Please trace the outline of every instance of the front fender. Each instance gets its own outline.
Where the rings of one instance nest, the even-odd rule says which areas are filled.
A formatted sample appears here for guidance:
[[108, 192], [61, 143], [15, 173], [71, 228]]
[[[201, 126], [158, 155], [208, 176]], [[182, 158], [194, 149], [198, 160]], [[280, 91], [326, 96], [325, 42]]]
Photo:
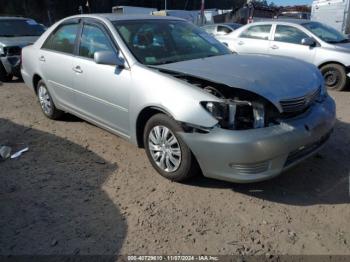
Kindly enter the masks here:
[[202, 101], [219, 101], [221, 100], [211, 95], [205, 91], [175, 78], [162, 73], [154, 69], [151, 69], [137, 65], [132, 67], [132, 87], [133, 85], [132, 95], [130, 95], [130, 111], [131, 140], [136, 143], [136, 122], [139, 115], [143, 109], [150, 107], [154, 107], [166, 112], [177, 121], [192, 124], [196, 126], [209, 128], [214, 126], [219, 122], [214, 118], [204, 109], [200, 103]]

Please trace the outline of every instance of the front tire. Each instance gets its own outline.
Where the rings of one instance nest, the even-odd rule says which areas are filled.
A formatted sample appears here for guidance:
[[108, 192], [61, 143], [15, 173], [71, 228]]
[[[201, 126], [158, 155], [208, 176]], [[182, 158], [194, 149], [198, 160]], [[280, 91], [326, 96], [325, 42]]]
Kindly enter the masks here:
[[341, 65], [337, 64], [327, 64], [321, 68], [321, 72], [325, 79], [325, 82], [327, 89], [337, 91], [342, 91], [346, 89], [348, 83], [348, 79], [345, 68]]
[[63, 113], [62, 111], [57, 109], [49, 92], [44, 81], [40, 80], [37, 85], [37, 92], [38, 98], [42, 111], [46, 117], [50, 118], [48, 119], [56, 120], [62, 117]]
[[158, 114], [150, 118], [146, 125], [144, 133], [144, 143], [146, 152], [149, 159], [154, 168], [164, 177], [172, 181], [181, 182], [186, 180], [197, 174], [199, 171], [198, 165], [191, 151], [182, 139], [177, 133], [183, 131], [180, 125], [175, 121], [166, 115], [164, 114]]

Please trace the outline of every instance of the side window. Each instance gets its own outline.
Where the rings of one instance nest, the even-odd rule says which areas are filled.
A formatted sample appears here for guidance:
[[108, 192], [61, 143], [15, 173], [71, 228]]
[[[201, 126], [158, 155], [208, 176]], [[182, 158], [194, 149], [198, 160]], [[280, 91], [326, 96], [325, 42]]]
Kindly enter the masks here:
[[217, 31], [220, 32], [227, 34], [231, 33], [232, 32], [234, 31], [228, 27], [224, 26], [218, 26], [218, 27]]
[[295, 27], [282, 25], [277, 25], [274, 40], [276, 41], [289, 43], [296, 44], [301, 44], [302, 39], [308, 37], [308, 35], [303, 32]]
[[102, 51], [113, 51], [111, 44], [109, 39], [101, 29], [95, 26], [89, 25], [84, 25], [83, 31], [80, 44], [79, 50], [79, 54], [80, 56], [88, 58], [93, 59], [94, 57], [95, 52]]
[[255, 25], [257, 26], [252, 26], [247, 29], [241, 33], [240, 37], [245, 38], [257, 39], [268, 40], [269, 38], [270, 33], [272, 25]]
[[65, 53], [72, 54], [74, 53], [75, 40], [76, 40], [79, 24], [69, 24], [61, 26], [58, 30], [57, 30], [53, 33], [52, 33], [44, 44], [42, 48]]

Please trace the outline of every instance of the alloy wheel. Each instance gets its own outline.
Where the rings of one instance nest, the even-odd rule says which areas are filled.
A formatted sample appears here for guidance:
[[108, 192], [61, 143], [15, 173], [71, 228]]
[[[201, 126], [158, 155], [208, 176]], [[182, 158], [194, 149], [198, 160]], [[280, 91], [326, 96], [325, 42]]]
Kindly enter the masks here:
[[176, 137], [168, 127], [158, 125], [152, 128], [149, 134], [148, 139], [149, 149], [152, 157], [154, 161], [157, 165], [160, 168], [164, 171], [170, 173], [177, 171], [179, 169], [181, 162], [181, 150], [179, 142]]
[[47, 89], [44, 85], [41, 85], [38, 90], [38, 95], [40, 104], [43, 111], [46, 115], [51, 115], [53, 111], [53, 106], [52, 101]]

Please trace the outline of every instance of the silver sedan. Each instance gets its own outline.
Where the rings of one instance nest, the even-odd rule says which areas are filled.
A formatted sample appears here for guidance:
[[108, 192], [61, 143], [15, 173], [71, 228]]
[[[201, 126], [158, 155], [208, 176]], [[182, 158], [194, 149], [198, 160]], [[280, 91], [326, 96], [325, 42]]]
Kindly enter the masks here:
[[326, 92], [322, 76], [314, 65], [295, 60], [265, 56], [235, 56], [223, 45], [201, 29], [183, 20], [175, 18], [143, 16], [83, 15], [64, 19], [53, 26], [33, 45], [23, 49], [22, 75], [25, 82], [37, 95], [43, 112], [48, 118], [57, 119], [65, 112], [71, 113], [126, 139], [136, 145], [145, 149], [151, 163], [162, 176], [175, 181], [182, 181], [199, 172], [209, 177], [235, 182], [251, 182], [272, 178], [318, 151], [330, 136], [335, 120], [335, 104]]
[[282, 19], [253, 23], [242, 27], [228, 35], [222, 35], [216, 36], [219, 40], [229, 46], [231, 50], [240, 54], [262, 54], [283, 56], [300, 59], [313, 64], [317, 66], [324, 76], [327, 88], [339, 91], [346, 89], [349, 83], [350, 69], [350, 41], [347, 36], [324, 24], [308, 20], [288, 19]]

